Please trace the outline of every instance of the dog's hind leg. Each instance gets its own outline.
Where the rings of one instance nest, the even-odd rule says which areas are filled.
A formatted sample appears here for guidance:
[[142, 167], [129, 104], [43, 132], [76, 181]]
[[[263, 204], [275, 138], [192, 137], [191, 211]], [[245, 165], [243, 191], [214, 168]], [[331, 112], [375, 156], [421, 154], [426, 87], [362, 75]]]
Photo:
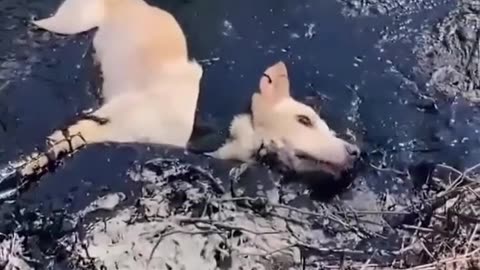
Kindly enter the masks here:
[[29, 154], [29, 155], [0, 168], [0, 185], [3, 187], [10, 186], [9, 189], [0, 191], [0, 201], [2, 201], [16, 195], [22, 188], [33, 180], [34, 181], [54, 167], [63, 156], [71, 154], [88, 144], [98, 143], [106, 140], [105, 133], [108, 129], [108, 120], [92, 115], [85, 115], [80, 120], [64, 129], [58, 130], [53, 133], [47, 138], [46, 150]]
[[105, 141], [104, 132], [105, 126], [108, 122], [108, 119], [103, 119], [93, 115], [86, 115], [80, 120], [64, 129], [55, 131], [47, 139], [47, 143], [46, 150], [42, 152], [32, 154], [27, 158], [28, 160], [25, 164], [19, 171], [19, 177], [24, 178], [38, 176], [44, 173], [62, 157], [66, 155], [72, 154], [81, 148], [89, 144], [97, 143]]

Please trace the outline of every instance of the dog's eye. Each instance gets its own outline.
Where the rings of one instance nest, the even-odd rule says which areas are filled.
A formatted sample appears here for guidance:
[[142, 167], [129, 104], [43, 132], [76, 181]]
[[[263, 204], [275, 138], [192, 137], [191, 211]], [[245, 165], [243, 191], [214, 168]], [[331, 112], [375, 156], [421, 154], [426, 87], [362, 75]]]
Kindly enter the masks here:
[[297, 115], [297, 121], [301, 124], [305, 126], [310, 128], [313, 127], [313, 124], [310, 118], [304, 115]]

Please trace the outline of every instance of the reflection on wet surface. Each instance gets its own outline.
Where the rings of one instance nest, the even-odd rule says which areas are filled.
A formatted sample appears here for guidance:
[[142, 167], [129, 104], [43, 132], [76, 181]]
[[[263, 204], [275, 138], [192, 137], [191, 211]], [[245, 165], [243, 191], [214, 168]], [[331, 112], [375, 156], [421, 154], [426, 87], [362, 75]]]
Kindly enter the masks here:
[[[357, 179], [333, 201], [362, 210], [383, 208], [389, 199], [402, 206], [415, 199], [416, 191], [431, 168], [425, 164], [446, 163], [461, 170], [476, 164], [480, 156], [478, 133], [480, 122], [478, 108], [460, 97], [445, 96], [428, 86], [429, 70], [439, 67], [437, 62], [428, 62], [420, 72], [417, 40], [457, 6], [453, 1], [405, 1], [404, 9], [386, 1], [265, 1], [229, 1], [223, 0], [197, 1], [158, 1], [154, 3], [171, 11], [177, 16], [187, 34], [192, 56], [200, 60], [205, 69], [199, 105], [200, 117], [212, 120], [223, 136], [232, 117], [243, 110], [257, 86], [258, 77], [267, 65], [283, 59], [289, 67], [293, 95], [316, 105], [331, 127], [340, 133], [355, 138], [366, 154]], [[33, 150], [38, 145], [42, 145], [46, 136], [82, 110], [97, 106], [98, 71], [93, 68], [91, 56], [91, 33], [72, 37], [62, 37], [36, 30], [28, 22], [32, 16], [46, 16], [58, 6], [59, 1], [24, 1], [0, 0], [0, 162], [5, 163]], [[140, 190], [139, 184], [130, 182], [124, 173], [132, 166], [163, 154], [163, 150], [148, 151], [144, 146], [94, 146], [80, 152], [55, 171], [45, 176], [20, 197], [16, 207], [37, 210], [46, 215], [62, 210], [73, 213], [82, 209], [98, 196], [112, 191], [133, 195]], [[283, 179], [262, 167], [253, 167], [237, 182], [234, 189], [241, 196], [266, 196], [279, 202], [316, 209], [315, 182]], [[212, 167], [219, 178], [226, 179], [229, 169], [238, 164], [208, 160], [195, 156], [189, 162]], [[478, 53], [473, 56], [478, 64]], [[9, 212], [10, 204], [4, 211]]]

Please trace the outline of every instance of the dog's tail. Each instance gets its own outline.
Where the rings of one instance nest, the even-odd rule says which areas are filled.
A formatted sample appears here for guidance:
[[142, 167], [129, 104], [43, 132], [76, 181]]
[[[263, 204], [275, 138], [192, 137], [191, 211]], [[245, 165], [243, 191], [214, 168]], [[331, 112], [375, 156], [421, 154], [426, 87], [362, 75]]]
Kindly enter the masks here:
[[60, 6], [54, 15], [48, 18], [33, 21], [34, 24], [41, 28], [55, 33], [68, 35], [80, 33], [100, 26], [104, 20], [109, 1], [113, 0], [65, 0]]

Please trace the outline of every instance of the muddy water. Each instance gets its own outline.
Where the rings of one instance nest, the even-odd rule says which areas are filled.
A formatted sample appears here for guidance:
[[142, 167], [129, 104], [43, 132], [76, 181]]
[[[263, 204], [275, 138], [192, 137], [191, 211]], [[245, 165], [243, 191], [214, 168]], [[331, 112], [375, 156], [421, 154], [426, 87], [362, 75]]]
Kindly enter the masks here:
[[[154, 3], [171, 11], [177, 16], [187, 34], [193, 58], [201, 59], [205, 69], [199, 108], [202, 117], [215, 123], [221, 137], [233, 115], [244, 109], [257, 85], [259, 76], [266, 66], [283, 59], [289, 67], [293, 94], [300, 99], [312, 102], [321, 109], [321, 114], [335, 130], [355, 138], [367, 154], [353, 186], [339, 194], [345, 203], [364, 209], [382, 208], [377, 200], [386, 194], [393, 194], [398, 204], [413, 199], [416, 184], [424, 182], [430, 163], [445, 163], [463, 169], [477, 163], [480, 157], [478, 134], [480, 119], [477, 107], [463, 98], [469, 95], [452, 95], [431, 86], [432, 75], [440, 67], [448, 66], [449, 62], [434, 61], [425, 63], [421, 47], [432, 43], [442, 58], [441, 42], [432, 42], [436, 24], [441, 24], [452, 10], [458, 9], [456, 1], [338, 1], [252, 1], [215, 0], [207, 1], [158, 1]], [[46, 135], [73, 117], [79, 111], [97, 106], [96, 94], [99, 79], [91, 59], [91, 33], [73, 37], [61, 37], [36, 30], [27, 23], [33, 17], [46, 16], [58, 6], [59, 1], [26, 1], [0, 0], [0, 161], [4, 163], [43, 144]], [[80, 210], [99, 195], [112, 191], [120, 191], [135, 197], [139, 185], [129, 182], [124, 172], [135, 163], [165, 154], [163, 149], [149, 150], [149, 146], [95, 146], [81, 152], [52, 173], [47, 175], [20, 197], [17, 203], [4, 207], [3, 212], [25, 207], [48, 216], [62, 211], [73, 212]], [[239, 184], [238, 189], [250, 196], [275, 192], [281, 201], [312, 207], [320, 183], [289, 181], [279, 186], [266, 169], [254, 168]], [[237, 164], [210, 161], [192, 156], [189, 162], [216, 168], [218, 176], [226, 176], [228, 169]], [[51, 228], [53, 221], [44, 223], [48, 242], [68, 230], [62, 227]], [[5, 231], [14, 230], [14, 222], [6, 222], [1, 226]], [[450, 51], [452, 60], [462, 57]], [[24, 229], [29, 233], [39, 233], [34, 230]], [[478, 54], [473, 54], [474, 61], [478, 61]]]

